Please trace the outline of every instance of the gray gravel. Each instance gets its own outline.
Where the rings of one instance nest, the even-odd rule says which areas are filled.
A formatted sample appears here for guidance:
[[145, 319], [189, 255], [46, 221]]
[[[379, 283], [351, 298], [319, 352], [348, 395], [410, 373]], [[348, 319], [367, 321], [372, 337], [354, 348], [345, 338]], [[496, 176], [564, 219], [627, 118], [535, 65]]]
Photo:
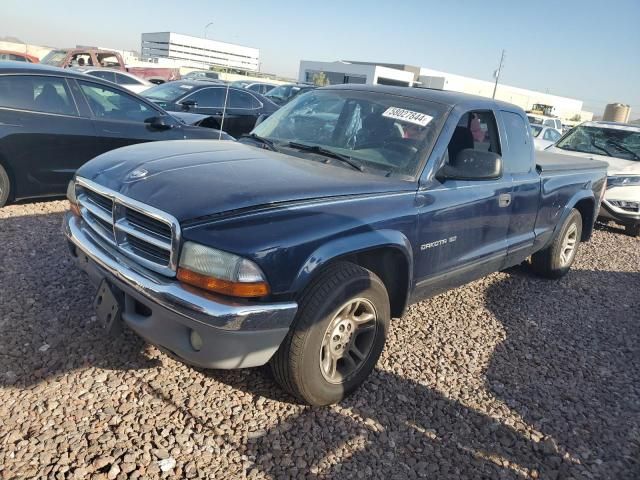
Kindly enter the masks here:
[[117, 342], [104, 340], [90, 308], [94, 290], [73, 263], [60, 233], [61, 213], [67, 205], [63, 201], [14, 206], [0, 210], [0, 470], [3, 478], [327, 478], [607, 478], [640, 478], [640, 239], [629, 238], [613, 227], [599, 226], [593, 241], [581, 247], [574, 272], [560, 281], [541, 281], [519, 266], [414, 306], [393, 324], [388, 344], [373, 376], [361, 390], [337, 407], [312, 409], [297, 404], [274, 385], [267, 369], [232, 371], [200, 371], [178, 363], [126, 332]]

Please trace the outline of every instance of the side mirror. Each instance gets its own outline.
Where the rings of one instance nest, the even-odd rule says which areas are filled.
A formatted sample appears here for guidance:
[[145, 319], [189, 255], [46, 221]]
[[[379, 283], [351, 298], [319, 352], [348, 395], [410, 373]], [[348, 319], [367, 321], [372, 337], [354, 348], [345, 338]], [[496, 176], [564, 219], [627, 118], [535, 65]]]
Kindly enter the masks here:
[[255, 127], [257, 126], [265, 120], [271, 115], [269, 114], [260, 114], [257, 119], [254, 126]]
[[499, 179], [502, 175], [502, 160], [499, 154], [471, 149], [463, 149], [458, 153], [453, 161], [450, 159], [449, 163], [443, 166], [436, 177], [443, 179], [472, 180], [490, 180]]
[[194, 100], [186, 100], [180, 103], [182, 104], [183, 110], [187, 111], [191, 109], [192, 108], [196, 108], [197, 106], [197, 102]]
[[174, 123], [166, 116], [156, 116], [146, 119], [145, 121], [152, 129], [159, 130], [166, 130], [170, 129], [174, 127]]

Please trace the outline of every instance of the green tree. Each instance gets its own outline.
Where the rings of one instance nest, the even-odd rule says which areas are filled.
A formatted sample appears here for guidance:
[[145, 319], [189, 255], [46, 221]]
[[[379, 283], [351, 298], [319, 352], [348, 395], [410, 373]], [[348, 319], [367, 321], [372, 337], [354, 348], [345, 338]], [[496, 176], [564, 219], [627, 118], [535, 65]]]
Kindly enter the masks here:
[[330, 84], [329, 80], [324, 72], [321, 71], [314, 74], [312, 78], [313, 80], [314, 85], [319, 86], [319, 87], [326, 86]]

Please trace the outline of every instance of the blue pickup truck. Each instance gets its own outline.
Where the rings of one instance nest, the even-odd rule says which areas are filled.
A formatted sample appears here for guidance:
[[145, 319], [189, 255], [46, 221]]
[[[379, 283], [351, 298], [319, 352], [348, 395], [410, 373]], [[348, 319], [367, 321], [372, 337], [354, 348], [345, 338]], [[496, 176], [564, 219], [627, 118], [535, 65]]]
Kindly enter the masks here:
[[98, 317], [110, 333], [124, 324], [164, 351], [194, 366], [228, 369], [270, 364], [277, 380], [288, 392], [313, 405], [336, 403], [359, 386], [373, 369], [383, 349], [391, 318], [402, 316], [408, 305], [499, 270], [527, 261], [535, 272], [554, 279], [568, 273], [580, 243], [590, 238], [606, 183], [606, 164], [554, 154], [535, 153], [525, 112], [511, 104], [446, 91], [365, 85], [327, 87], [301, 95], [264, 120], [242, 141], [202, 141], [160, 142], [126, 147], [103, 154], [81, 167], [67, 190], [71, 206], [63, 225], [72, 253], [98, 287], [95, 303]]

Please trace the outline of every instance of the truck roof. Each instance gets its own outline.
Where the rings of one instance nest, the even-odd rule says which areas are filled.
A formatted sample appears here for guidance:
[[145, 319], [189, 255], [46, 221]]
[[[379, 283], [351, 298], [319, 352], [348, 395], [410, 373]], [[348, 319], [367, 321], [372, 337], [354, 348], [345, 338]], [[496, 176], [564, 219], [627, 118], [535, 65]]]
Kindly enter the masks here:
[[434, 102], [451, 106], [482, 103], [496, 105], [500, 108], [519, 111], [524, 114], [524, 110], [514, 104], [481, 96], [467, 94], [459, 92], [425, 88], [379, 85], [349, 84], [325, 86], [321, 89], [342, 89], [375, 92], [385, 93]]

